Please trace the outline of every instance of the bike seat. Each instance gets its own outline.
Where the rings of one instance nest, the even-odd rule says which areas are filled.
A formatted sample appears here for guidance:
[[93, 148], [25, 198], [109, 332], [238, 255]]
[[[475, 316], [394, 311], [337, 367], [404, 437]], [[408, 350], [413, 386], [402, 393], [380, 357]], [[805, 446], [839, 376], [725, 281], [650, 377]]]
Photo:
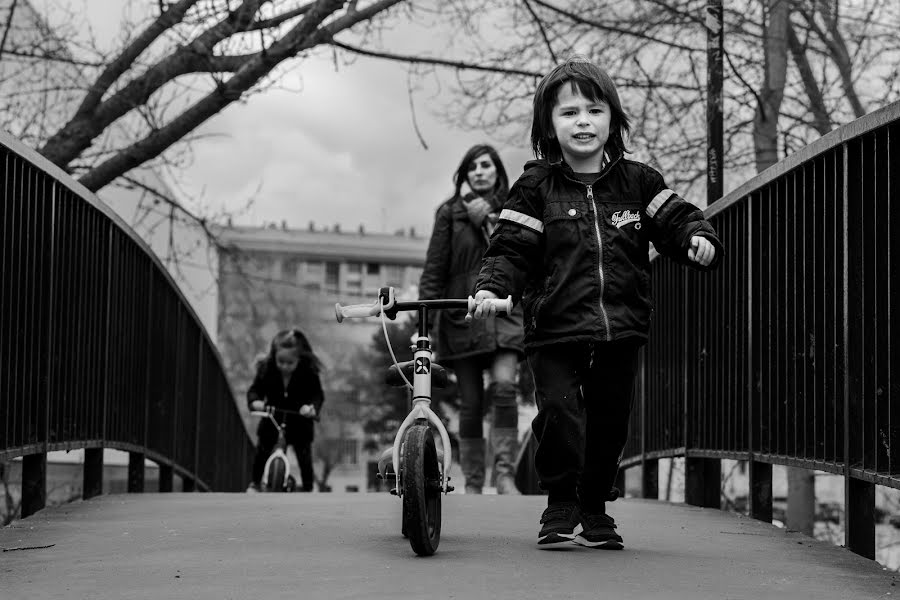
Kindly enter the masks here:
[[[415, 366], [415, 360], [411, 360], [390, 366], [385, 377], [385, 383], [392, 386], [398, 387], [402, 387], [406, 385], [400, 373], [398, 365], [410, 383], [413, 381]], [[430, 363], [433, 388], [445, 388], [448, 383], [448, 378], [446, 369], [437, 363], [432, 362]]]

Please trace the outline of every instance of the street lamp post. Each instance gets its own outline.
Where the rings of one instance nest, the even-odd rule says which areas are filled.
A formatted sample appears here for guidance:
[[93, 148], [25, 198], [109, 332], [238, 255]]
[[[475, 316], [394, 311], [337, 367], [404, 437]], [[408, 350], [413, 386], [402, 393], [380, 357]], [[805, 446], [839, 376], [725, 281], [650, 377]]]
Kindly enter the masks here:
[[707, 0], [706, 17], [708, 66], [707, 71], [708, 90], [707, 95], [707, 118], [708, 122], [707, 133], [707, 204], [711, 204], [723, 196], [723, 50], [723, 11], [722, 0]]

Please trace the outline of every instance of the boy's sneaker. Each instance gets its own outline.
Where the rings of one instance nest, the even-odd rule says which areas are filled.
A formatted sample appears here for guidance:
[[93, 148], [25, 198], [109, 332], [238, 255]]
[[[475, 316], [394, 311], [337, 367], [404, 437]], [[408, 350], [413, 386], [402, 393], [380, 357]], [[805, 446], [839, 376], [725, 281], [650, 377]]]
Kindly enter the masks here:
[[599, 514], [583, 514], [581, 517], [583, 528], [581, 532], [574, 538], [574, 543], [587, 547], [601, 549], [613, 549], [617, 550], [623, 548], [623, 538], [615, 532], [616, 524], [613, 518], [607, 514], [601, 513]]
[[553, 503], [545, 509], [540, 520], [542, 527], [538, 535], [538, 547], [543, 548], [550, 548], [571, 543], [579, 533], [582, 528], [579, 510], [575, 502]]

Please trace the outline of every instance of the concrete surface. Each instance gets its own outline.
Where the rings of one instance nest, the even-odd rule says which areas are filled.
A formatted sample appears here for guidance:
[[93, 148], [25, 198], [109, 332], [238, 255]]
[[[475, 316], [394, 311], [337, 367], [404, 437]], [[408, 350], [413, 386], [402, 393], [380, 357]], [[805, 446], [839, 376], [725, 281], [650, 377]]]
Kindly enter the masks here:
[[900, 594], [896, 574], [845, 550], [753, 520], [713, 510], [643, 500], [621, 499], [610, 506], [627, 545], [624, 551], [592, 550], [576, 546], [558, 551], [538, 550], [534, 544], [544, 497], [444, 496], [443, 536], [436, 556], [417, 558], [400, 534], [400, 500], [386, 494], [192, 494], [110, 495], [45, 510], [0, 530], [0, 596], [4, 600], [36, 599], [251, 598], [329, 599], [483, 598], [514, 599], [586, 598], [649, 599], [847, 599], [888, 598]]

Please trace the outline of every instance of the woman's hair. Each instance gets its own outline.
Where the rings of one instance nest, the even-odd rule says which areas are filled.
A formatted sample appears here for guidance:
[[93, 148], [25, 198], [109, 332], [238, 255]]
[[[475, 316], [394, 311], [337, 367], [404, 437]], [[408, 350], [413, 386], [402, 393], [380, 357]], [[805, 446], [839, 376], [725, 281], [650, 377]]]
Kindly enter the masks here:
[[454, 198], [461, 196], [461, 188], [468, 180], [468, 174], [471, 166], [475, 159], [484, 154], [488, 154], [495, 165], [497, 176], [494, 188], [493, 198], [495, 202], [501, 203], [505, 202], [509, 186], [507, 173], [498, 153], [492, 146], [485, 144], [478, 144], [473, 146], [466, 152], [453, 176], [453, 181], [455, 188]]
[[556, 161], [562, 159], [561, 150], [552, 124], [552, 112], [555, 107], [559, 88], [564, 84], [568, 83], [585, 97], [593, 101], [606, 101], [611, 110], [610, 134], [608, 140], [621, 152], [627, 152], [624, 139], [630, 131], [630, 122], [622, 107], [615, 85], [607, 73], [594, 63], [580, 56], [573, 56], [553, 69], [539, 83], [534, 96], [533, 105], [533, 119], [531, 135], [532, 148], [536, 157]]
[[286, 349], [291, 349], [296, 350], [299, 361], [299, 365], [308, 368], [314, 372], [319, 373], [322, 367], [321, 362], [313, 351], [309, 342], [305, 335], [295, 327], [289, 330], [283, 330], [277, 333], [272, 340], [269, 353], [267, 360], [267, 368], [275, 368], [276, 364], [276, 355], [279, 350]]

